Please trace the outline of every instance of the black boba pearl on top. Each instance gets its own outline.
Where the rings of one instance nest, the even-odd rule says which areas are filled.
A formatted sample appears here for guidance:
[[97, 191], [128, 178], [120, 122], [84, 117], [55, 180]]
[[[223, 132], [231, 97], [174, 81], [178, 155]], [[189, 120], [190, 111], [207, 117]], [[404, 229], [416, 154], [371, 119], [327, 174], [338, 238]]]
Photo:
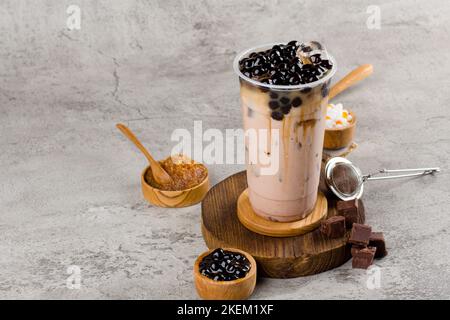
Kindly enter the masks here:
[[252, 58], [247, 59], [243, 64], [243, 67], [246, 69], [250, 69], [254, 67], [255, 60]]
[[255, 57], [254, 58], [254, 62], [253, 60], [254, 66], [261, 66], [265, 64], [267, 60], [267, 58], [263, 55], [260, 54]]
[[283, 113], [279, 111], [273, 111], [271, 114], [272, 119], [279, 121], [281, 121], [284, 117]]
[[274, 85], [283, 85], [285, 81], [285, 78], [283, 74], [279, 72], [275, 72], [270, 78], [270, 83]]
[[330, 60], [323, 60], [320, 62], [320, 66], [321, 66], [327, 69], [331, 69], [332, 67], [332, 66], [329, 61]]
[[244, 71], [243, 72], [244, 76], [248, 77], [249, 78], [253, 77], [252, 76], [252, 75], [251, 71], [246, 70]]
[[300, 78], [298, 75], [299, 74], [294, 73], [290, 75], [288, 79], [289, 85], [296, 85], [300, 84], [301, 79]]
[[257, 77], [263, 75], [263, 71], [261, 67], [256, 67], [254, 68], [253, 68], [251, 73], [253, 74], [251, 75]]
[[287, 46], [284, 50], [284, 55], [289, 58], [291, 59], [295, 57], [296, 56], [296, 52], [297, 48], [294, 46]]
[[294, 40], [293, 40], [289, 42], [288, 41], [288, 46], [293, 46], [298, 47], [299, 45], [298, 41]]
[[310, 60], [311, 58], [311, 62], [314, 64], [317, 64], [321, 62], [322, 61], [321, 56], [320, 54], [313, 54], [315, 55], [311, 55]]
[[292, 106], [295, 108], [301, 106], [302, 102], [302, 99], [299, 97], [297, 97], [293, 99], [292, 102]]
[[281, 52], [281, 46], [279, 45], [274, 45], [271, 50], [272, 51], [277, 51]]

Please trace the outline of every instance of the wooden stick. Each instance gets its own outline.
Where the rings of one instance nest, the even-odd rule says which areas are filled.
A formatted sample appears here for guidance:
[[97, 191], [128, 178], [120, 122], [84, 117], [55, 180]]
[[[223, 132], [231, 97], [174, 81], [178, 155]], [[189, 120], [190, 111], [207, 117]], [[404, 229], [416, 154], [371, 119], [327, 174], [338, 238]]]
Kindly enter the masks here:
[[352, 71], [343, 78], [332, 87], [329, 94], [329, 100], [330, 100], [346, 89], [360, 81], [364, 79], [373, 73], [373, 66], [370, 64], [364, 64]]

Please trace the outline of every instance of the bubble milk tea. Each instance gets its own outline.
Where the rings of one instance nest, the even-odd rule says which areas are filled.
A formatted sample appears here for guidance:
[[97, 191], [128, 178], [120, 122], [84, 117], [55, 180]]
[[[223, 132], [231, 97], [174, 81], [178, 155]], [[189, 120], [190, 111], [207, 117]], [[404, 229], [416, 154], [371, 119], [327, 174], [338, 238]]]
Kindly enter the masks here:
[[293, 40], [287, 44], [269, 45], [251, 49], [242, 53], [235, 59], [234, 68], [239, 77], [241, 106], [246, 137], [245, 141], [247, 176], [250, 203], [256, 214], [270, 220], [283, 222], [299, 220], [307, 216], [315, 206], [318, 191], [325, 125], [326, 108], [328, 103], [329, 82], [336, 71], [336, 64], [319, 43], [315, 42], [302, 43]]

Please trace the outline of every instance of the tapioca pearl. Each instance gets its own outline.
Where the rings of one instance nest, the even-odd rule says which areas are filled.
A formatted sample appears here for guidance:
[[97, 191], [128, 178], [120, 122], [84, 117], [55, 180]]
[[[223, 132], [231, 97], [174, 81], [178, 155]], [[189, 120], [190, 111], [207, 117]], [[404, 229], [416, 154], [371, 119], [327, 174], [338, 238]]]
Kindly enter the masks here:
[[289, 41], [288, 44], [289, 46], [293, 46], [297, 47], [301, 44], [296, 40], [291, 40], [293, 41]]
[[323, 60], [320, 62], [320, 66], [321, 66], [329, 70], [330, 69], [332, 68], [332, 65], [329, 60]]
[[264, 65], [267, 61], [267, 59], [264, 55], [260, 54], [258, 54], [258, 55], [254, 57], [253, 67], [254, 66], [260, 66]]
[[246, 70], [246, 71], [243, 72], [243, 75], [249, 78], [253, 77], [252, 76], [252, 75], [251, 71]]
[[275, 85], [283, 85], [287, 82], [285, 77], [279, 72], [275, 72], [270, 78], [269, 83]]
[[281, 112], [286, 115], [287, 114], [290, 112], [291, 108], [291, 106], [290, 105], [286, 105], [281, 107]]
[[236, 268], [232, 265], [228, 265], [225, 269], [226, 272], [229, 273], [234, 273], [236, 272]]
[[292, 74], [288, 77], [288, 81], [289, 85], [299, 85], [301, 80], [299, 75], [295, 73], [290, 73]]
[[224, 253], [223, 249], [219, 248], [215, 250], [211, 255], [213, 259], [222, 259], [224, 254]]
[[277, 107], [278, 109], [280, 105], [278, 101], [276, 100], [271, 100], [269, 103], [269, 108], [273, 110], [277, 109]]
[[299, 97], [297, 97], [292, 100], [292, 105], [294, 108], [298, 107], [302, 105], [302, 99]]
[[285, 96], [281, 98], [280, 101], [283, 105], [288, 105], [290, 103], [290, 99], [287, 97]]
[[243, 66], [246, 69], [250, 69], [254, 67], [255, 59], [251, 58], [249, 58], [244, 61]]
[[279, 64], [284, 62], [285, 60], [286, 59], [281, 56], [276, 54], [272, 55], [269, 59], [270, 63], [274, 65], [276, 69]]
[[258, 77], [262, 75], [264, 73], [261, 67], [254, 67], [251, 72], [252, 76], [254, 77]]
[[269, 98], [276, 99], [280, 96], [277, 95], [279, 94], [273, 91], [271, 91], [269, 95], [271, 97]]
[[306, 93], [304, 94], [311, 92], [312, 88], [308, 87], [304, 88], [299, 91], [302, 93]]
[[282, 112], [278, 111], [273, 111], [271, 114], [272, 119], [279, 121], [283, 120], [284, 116]]
[[244, 272], [248, 272], [250, 270], [250, 266], [249, 265], [245, 265], [244, 267], [243, 265], [242, 271]]

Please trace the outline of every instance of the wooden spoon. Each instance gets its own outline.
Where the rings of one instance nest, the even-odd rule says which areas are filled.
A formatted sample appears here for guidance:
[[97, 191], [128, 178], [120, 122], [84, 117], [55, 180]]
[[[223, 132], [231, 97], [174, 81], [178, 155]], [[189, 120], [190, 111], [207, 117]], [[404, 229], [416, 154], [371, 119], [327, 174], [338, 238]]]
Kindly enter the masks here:
[[118, 123], [116, 126], [130, 141], [134, 143], [139, 150], [143, 153], [148, 160], [150, 164], [152, 172], [154, 178], [157, 183], [162, 185], [169, 184], [173, 183], [173, 181], [169, 174], [161, 167], [160, 163], [153, 158], [147, 150], [141, 143], [136, 136], [132, 133], [130, 129], [123, 124]]
[[348, 74], [333, 86], [330, 91], [329, 96], [329, 100], [336, 96], [343, 91], [372, 74], [373, 70], [373, 66], [370, 64], [364, 64], [355, 69]]

